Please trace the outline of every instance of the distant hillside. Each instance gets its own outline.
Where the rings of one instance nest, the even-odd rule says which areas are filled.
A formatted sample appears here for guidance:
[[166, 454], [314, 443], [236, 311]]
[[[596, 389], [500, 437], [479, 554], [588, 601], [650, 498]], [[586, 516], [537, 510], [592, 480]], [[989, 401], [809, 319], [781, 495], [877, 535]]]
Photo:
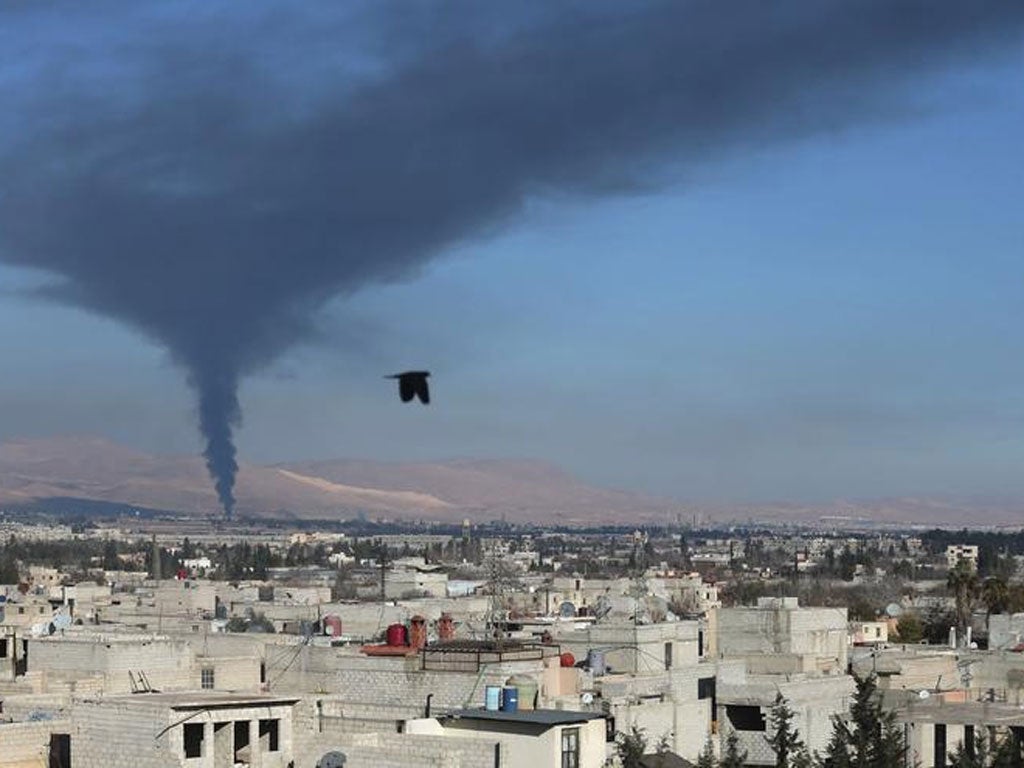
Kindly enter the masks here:
[[[742, 505], [692, 505], [588, 485], [550, 463], [527, 460], [467, 460], [428, 462], [380, 462], [357, 460], [327, 460], [264, 466], [244, 464], [240, 471], [237, 490], [239, 516], [309, 519], [349, 518], [361, 513], [377, 518], [459, 521], [465, 517], [480, 520], [504, 517], [509, 521], [603, 524], [663, 523], [698, 512], [704, 523], [795, 521], [832, 524], [866, 521], [952, 527], [1000, 525], [1024, 526], [1024, 498], [930, 497], [843, 500], [817, 505], [774, 503]], [[64, 512], [118, 509], [115, 505], [210, 515], [220, 514], [215, 495], [201, 457], [151, 455], [93, 437], [14, 440], [0, 444], [0, 506], [29, 506]]]
[[449, 512], [483, 517], [496, 517], [503, 514], [510, 520], [556, 520], [562, 522], [621, 522], [655, 515], [664, 522], [675, 504], [670, 501], [588, 485], [555, 466], [544, 462], [529, 460], [460, 460], [441, 462], [374, 462], [355, 460], [332, 460], [281, 465], [278, 469], [303, 476], [356, 487], [386, 489], [390, 492], [420, 493], [442, 502]]
[[[510, 520], [550, 520], [554, 512], [562, 522], [602, 522], [652, 514], [667, 509], [668, 502], [588, 486], [549, 464], [525, 461], [465, 461], [409, 464], [355, 461], [329, 461], [271, 466], [241, 465], [237, 489], [239, 515], [308, 518], [350, 517], [360, 513], [381, 517], [459, 520], [468, 515], [476, 519], [506, 516]], [[149, 455], [93, 436], [9, 441], [0, 445], [0, 505], [28, 505], [43, 499], [53, 499], [64, 511], [78, 499], [133, 505], [156, 509], [216, 515], [217, 501], [201, 457]]]

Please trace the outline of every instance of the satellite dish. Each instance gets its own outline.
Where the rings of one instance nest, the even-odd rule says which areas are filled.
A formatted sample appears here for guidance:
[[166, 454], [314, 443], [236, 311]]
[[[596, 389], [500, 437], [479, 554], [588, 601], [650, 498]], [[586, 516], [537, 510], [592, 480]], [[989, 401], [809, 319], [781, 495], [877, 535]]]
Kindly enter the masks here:
[[586, 692], [582, 694], [581, 699], [582, 704], [587, 705], [593, 704], [594, 696], [591, 692]]
[[346, 764], [347, 759], [344, 753], [336, 751], [325, 753], [316, 764], [316, 768], [343, 768]]
[[917, 694], [918, 698], [922, 700], [927, 700], [930, 696], [930, 692], [927, 690], [920, 690]]
[[901, 606], [897, 603], [891, 603], [886, 606], [885, 612], [888, 616], [892, 618], [897, 618], [902, 614], [903, 610]]

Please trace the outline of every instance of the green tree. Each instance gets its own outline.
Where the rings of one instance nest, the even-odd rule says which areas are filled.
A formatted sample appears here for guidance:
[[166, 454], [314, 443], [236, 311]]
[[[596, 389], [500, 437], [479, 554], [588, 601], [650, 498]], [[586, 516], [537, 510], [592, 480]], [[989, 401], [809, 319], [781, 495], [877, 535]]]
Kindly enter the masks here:
[[739, 739], [736, 731], [731, 731], [727, 739], [725, 750], [718, 764], [719, 768], [743, 768], [746, 762], [748, 754], [746, 750], [742, 750], [739, 745]]
[[121, 566], [118, 554], [118, 547], [115, 541], [108, 539], [104, 544], [102, 556], [102, 568], [108, 571], [119, 570]]
[[848, 615], [851, 621], [874, 621], [878, 616], [878, 612], [869, 600], [863, 597], [858, 597], [849, 603]]
[[991, 614], [1001, 614], [1007, 610], [1010, 602], [1010, 593], [1009, 586], [1006, 580], [998, 576], [993, 576], [986, 579], [982, 585], [981, 598], [986, 608], [986, 621]]
[[821, 763], [824, 768], [903, 768], [906, 751], [906, 746], [902, 730], [895, 721], [895, 714], [882, 709], [874, 676], [858, 680], [856, 689], [848, 718], [833, 716], [833, 733]]
[[852, 762], [849, 748], [847, 743], [846, 728], [840, 716], [833, 716], [833, 727], [829, 742], [824, 753], [819, 760], [821, 768], [852, 768]]
[[977, 730], [974, 737], [973, 745], [969, 745], [964, 741], [959, 742], [955, 751], [949, 755], [948, 768], [989, 768], [990, 758], [987, 740], [982, 729]]
[[943, 645], [948, 642], [949, 628], [957, 622], [956, 613], [936, 606], [927, 612], [924, 622], [924, 637], [930, 644]]
[[947, 587], [954, 597], [956, 622], [958, 638], [963, 638], [969, 621], [974, 599], [977, 595], [979, 585], [977, 574], [967, 562], [961, 561], [947, 575]]
[[989, 768], [1020, 768], [1021, 764], [1020, 748], [1012, 734], [1007, 733], [1000, 739], [995, 740], [989, 747]]
[[697, 768], [716, 768], [717, 763], [714, 752], [714, 748], [710, 736], [706, 741], [704, 746], [698, 757]]
[[772, 735], [766, 739], [775, 754], [775, 768], [790, 768], [793, 756], [804, 749], [804, 744], [793, 724], [794, 713], [782, 693], [777, 693], [770, 715]]
[[6, 547], [0, 555], [0, 584], [17, 584], [20, 580], [20, 574], [18, 564], [16, 560], [9, 550]]
[[909, 643], [917, 643], [923, 638], [924, 632], [924, 626], [918, 614], [914, 612], [907, 612], [902, 615], [899, 620], [897, 626], [898, 638], [900, 642]]
[[615, 751], [622, 768], [638, 768], [647, 748], [647, 739], [642, 729], [634, 725], [629, 732], [617, 732], [615, 739]]

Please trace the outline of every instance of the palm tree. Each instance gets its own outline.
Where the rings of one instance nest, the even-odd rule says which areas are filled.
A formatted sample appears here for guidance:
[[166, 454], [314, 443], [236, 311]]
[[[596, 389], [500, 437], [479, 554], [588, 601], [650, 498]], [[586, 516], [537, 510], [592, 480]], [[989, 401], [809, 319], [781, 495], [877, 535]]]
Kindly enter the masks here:
[[981, 598], [986, 607], [986, 622], [992, 613], [1000, 614], [1007, 610], [1010, 600], [1010, 593], [1009, 586], [1006, 580], [998, 575], [986, 578], [982, 586]]
[[958, 638], [964, 638], [974, 600], [978, 591], [978, 578], [976, 572], [968, 563], [961, 561], [949, 573], [947, 579], [947, 587], [953, 594], [955, 601], [955, 612], [957, 623]]

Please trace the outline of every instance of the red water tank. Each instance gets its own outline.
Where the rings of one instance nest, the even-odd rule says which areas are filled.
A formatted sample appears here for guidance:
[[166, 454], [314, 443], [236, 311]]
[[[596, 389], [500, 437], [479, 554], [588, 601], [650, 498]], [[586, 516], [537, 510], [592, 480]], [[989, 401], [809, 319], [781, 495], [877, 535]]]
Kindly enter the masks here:
[[438, 635], [441, 641], [448, 641], [453, 639], [455, 634], [455, 629], [452, 617], [448, 612], [442, 613], [437, 625]]
[[324, 617], [322, 623], [324, 634], [333, 637], [339, 637], [342, 633], [342, 620], [336, 615], [332, 614]]
[[386, 632], [386, 644], [393, 647], [404, 646], [408, 646], [407, 635], [407, 630], [405, 625], [396, 623], [388, 626]]
[[421, 649], [425, 647], [427, 642], [427, 634], [426, 621], [423, 616], [418, 615], [412, 617], [410, 621], [409, 642], [410, 646], [417, 649]]
[[560, 666], [568, 668], [575, 666], [575, 658], [573, 654], [569, 652], [565, 652], [560, 655]]

